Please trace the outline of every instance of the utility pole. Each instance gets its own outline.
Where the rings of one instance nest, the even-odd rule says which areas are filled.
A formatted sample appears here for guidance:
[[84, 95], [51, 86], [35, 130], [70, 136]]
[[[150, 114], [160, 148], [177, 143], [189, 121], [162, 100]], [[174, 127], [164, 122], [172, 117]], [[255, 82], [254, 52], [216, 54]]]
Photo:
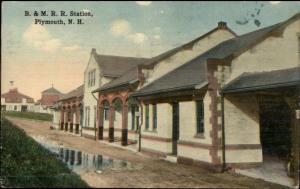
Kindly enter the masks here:
[[291, 116], [295, 116], [294, 131], [293, 143], [294, 149], [294, 162], [293, 166], [294, 170], [294, 179], [295, 183], [294, 184], [299, 187], [299, 144], [300, 140], [299, 142], [300, 122], [300, 87], [297, 87], [296, 94], [296, 103], [295, 114]]

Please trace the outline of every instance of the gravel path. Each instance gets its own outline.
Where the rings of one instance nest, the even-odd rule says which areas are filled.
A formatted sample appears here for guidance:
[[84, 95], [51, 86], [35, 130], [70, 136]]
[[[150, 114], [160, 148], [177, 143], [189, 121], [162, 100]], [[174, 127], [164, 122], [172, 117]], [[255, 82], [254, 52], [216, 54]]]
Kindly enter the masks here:
[[259, 179], [255, 179], [248, 177], [232, 173], [213, 173], [201, 168], [193, 166], [172, 163], [161, 160], [148, 157], [142, 154], [118, 148], [89, 139], [73, 135], [57, 130], [50, 130], [50, 123], [48, 122], [30, 120], [18, 118], [7, 117], [8, 119], [21, 128], [30, 136], [35, 137], [39, 136], [44, 137], [48, 140], [55, 141], [61, 143], [65, 146], [70, 147], [90, 153], [95, 154], [102, 154], [114, 158], [138, 163], [142, 165], [142, 169], [138, 170], [107, 170], [100, 174], [93, 172], [88, 172], [80, 176], [91, 186], [94, 187], [127, 187], [131, 188], [138, 187], [169, 187], [192, 188], [268, 188], [273, 189], [286, 187], [269, 183]]

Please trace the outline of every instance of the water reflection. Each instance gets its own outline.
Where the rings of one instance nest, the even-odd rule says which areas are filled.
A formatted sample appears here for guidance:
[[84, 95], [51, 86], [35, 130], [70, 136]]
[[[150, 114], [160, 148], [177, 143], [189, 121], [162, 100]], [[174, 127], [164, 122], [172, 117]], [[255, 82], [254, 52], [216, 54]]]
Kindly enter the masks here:
[[102, 172], [107, 169], [114, 170], [135, 170], [143, 168], [140, 164], [110, 158], [110, 157], [99, 154], [92, 154], [80, 151], [75, 149], [65, 148], [53, 142], [45, 140], [44, 138], [39, 137], [34, 139], [44, 147], [53, 153], [72, 170], [78, 174], [81, 174], [85, 172], [90, 171]]
[[137, 169], [137, 166], [135, 166], [131, 163], [126, 161], [113, 159], [109, 157], [97, 154], [97, 155], [94, 154], [84, 153], [80, 151], [62, 148], [59, 149], [60, 154], [59, 157], [62, 161], [68, 165], [68, 167], [78, 173], [79, 172], [80, 173], [88, 171], [103, 171], [107, 169], [117, 170], [128, 169]]

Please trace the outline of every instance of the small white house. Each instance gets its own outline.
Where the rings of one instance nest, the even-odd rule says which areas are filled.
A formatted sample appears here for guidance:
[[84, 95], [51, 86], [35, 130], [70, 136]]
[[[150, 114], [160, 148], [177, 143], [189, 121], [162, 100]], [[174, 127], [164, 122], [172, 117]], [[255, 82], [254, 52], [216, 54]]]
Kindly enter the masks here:
[[5, 93], [1, 95], [1, 111], [20, 111], [18, 112], [33, 111], [34, 109], [34, 99], [30, 97], [19, 92], [18, 92], [17, 88], [13, 88], [15, 89], [10, 89], [9, 92]]

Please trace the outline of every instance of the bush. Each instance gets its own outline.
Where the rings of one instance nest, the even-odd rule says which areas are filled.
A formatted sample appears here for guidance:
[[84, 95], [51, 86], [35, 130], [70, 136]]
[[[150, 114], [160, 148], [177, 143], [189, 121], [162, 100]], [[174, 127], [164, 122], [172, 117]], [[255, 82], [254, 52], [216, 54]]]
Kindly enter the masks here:
[[2, 116], [8, 116], [24, 118], [31, 119], [46, 121], [52, 121], [53, 117], [53, 115], [51, 114], [44, 113], [28, 112], [21, 112], [7, 111], [3, 112], [1, 111]]
[[32, 139], [26, 136], [25, 132], [21, 130], [5, 119], [1, 119], [1, 166], [0, 170], [4, 186], [13, 187], [89, 187], [85, 182], [81, 180], [79, 176], [71, 172], [64, 163], [57, 159], [56, 156], [44, 148]]

